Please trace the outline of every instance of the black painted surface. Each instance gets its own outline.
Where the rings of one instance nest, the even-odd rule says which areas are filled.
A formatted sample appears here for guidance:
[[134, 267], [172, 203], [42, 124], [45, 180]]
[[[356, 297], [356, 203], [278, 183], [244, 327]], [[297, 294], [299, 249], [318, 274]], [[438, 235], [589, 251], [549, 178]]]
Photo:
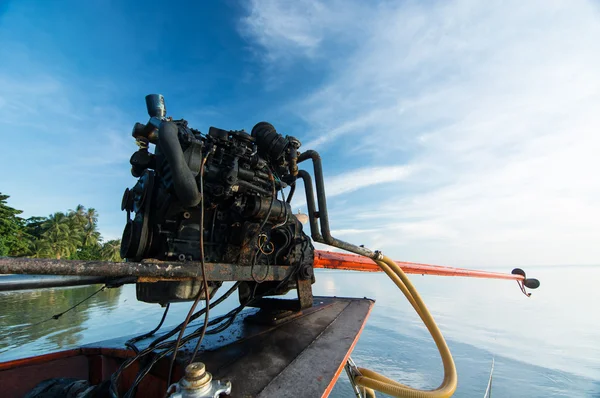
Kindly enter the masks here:
[[[351, 350], [367, 318], [374, 301], [368, 299], [315, 297], [313, 307], [303, 311], [302, 315], [276, 325], [256, 324], [245, 319], [259, 311], [253, 308], [243, 311], [231, 327], [220, 334], [206, 335], [196, 360], [204, 362], [215, 379], [230, 380], [233, 386], [231, 397], [267, 397], [271, 396], [286, 397], [304, 396], [309, 397], [322, 396], [335, 378], [349, 350]], [[189, 357], [195, 346], [196, 339], [182, 347], [176, 361], [183, 366], [189, 361]], [[123, 348], [123, 344], [129, 337], [89, 345], [88, 347], [100, 346], [104, 347]], [[138, 343], [138, 347], [143, 348], [150, 340]]]

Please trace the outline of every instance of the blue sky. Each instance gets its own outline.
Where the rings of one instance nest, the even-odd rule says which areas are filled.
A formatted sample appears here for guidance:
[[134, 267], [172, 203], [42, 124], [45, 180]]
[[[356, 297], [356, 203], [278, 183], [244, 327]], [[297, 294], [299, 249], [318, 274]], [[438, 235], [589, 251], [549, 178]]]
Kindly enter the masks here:
[[[10, 204], [25, 211], [25, 216], [45, 215], [81, 204], [99, 210], [101, 231], [106, 238], [119, 238], [125, 218], [119, 208], [122, 191], [136, 182], [129, 172], [128, 159], [136, 148], [130, 134], [133, 123], [147, 119], [143, 97], [149, 93], [163, 93], [170, 116], [186, 118], [203, 132], [210, 126], [249, 130], [257, 121], [268, 120], [284, 133], [301, 138], [304, 149], [315, 148], [323, 154], [333, 230], [340, 238], [384, 250], [397, 259], [453, 265], [480, 266], [524, 264], [600, 264], [600, 180], [597, 175], [600, 168], [600, 50], [600, 10], [596, 2], [576, 1], [487, 2], [471, 1], [302, 1], [262, 1], [234, 2], [5, 1], [0, 3], [0, 191], [11, 195]], [[294, 207], [304, 206], [300, 194]]]

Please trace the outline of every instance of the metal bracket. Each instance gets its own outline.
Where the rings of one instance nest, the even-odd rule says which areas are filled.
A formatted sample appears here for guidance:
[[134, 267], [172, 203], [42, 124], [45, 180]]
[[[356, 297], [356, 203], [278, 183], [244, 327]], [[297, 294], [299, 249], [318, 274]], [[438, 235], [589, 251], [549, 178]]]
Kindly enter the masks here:
[[264, 298], [257, 300], [249, 306], [259, 308], [268, 311], [293, 311], [297, 312], [312, 307], [313, 303], [312, 284], [312, 279], [301, 279], [297, 277], [296, 282], [297, 299]]
[[250, 305], [261, 309], [255, 314], [245, 318], [245, 321], [262, 324], [276, 325], [287, 321], [298, 316], [302, 315], [302, 311], [313, 306], [312, 279], [301, 279], [297, 277], [296, 282], [297, 299], [263, 298]]
[[312, 307], [313, 303], [312, 284], [312, 279], [297, 279], [297, 291], [299, 307], [300, 310]]
[[207, 391], [201, 392], [191, 392], [185, 391], [177, 384], [173, 384], [168, 390], [173, 392], [167, 397], [172, 398], [217, 398], [221, 396], [221, 394], [225, 394], [230, 395], [232, 386], [230, 381], [222, 382], [219, 380], [213, 380], [210, 387]]
[[355, 382], [355, 377], [361, 376], [361, 374], [351, 357], [349, 356], [345, 366], [345, 370], [351, 383], [352, 389], [356, 397], [357, 398], [365, 398], [365, 394], [363, 394], [364, 389], [358, 386]]

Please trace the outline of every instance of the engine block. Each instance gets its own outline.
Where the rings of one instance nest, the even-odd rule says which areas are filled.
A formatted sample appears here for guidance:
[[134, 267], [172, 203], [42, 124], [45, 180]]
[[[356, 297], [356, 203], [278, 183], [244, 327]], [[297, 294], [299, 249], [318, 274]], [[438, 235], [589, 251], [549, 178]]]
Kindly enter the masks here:
[[[297, 160], [300, 143], [295, 137], [280, 135], [270, 123], [262, 122], [255, 125], [250, 134], [242, 130], [225, 130], [211, 126], [207, 135], [188, 126], [188, 122], [167, 117], [163, 97], [155, 94], [145, 97], [151, 120], [146, 124], [136, 123], [132, 134], [140, 148], [130, 159], [132, 176], [139, 178], [134, 187], [125, 191], [121, 209], [127, 212], [127, 221], [122, 239], [121, 256], [129, 261], [138, 261], [149, 258], [172, 261], [200, 261], [202, 245], [205, 262], [235, 264], [240, 267], [253, 267], [257, 265], [292, 265], [297, 278], [314, 281], [312, 266], [314, 251], [310, 238], [304, 233], [302, 225], [283, 196], [284, 188], [295, 183], [298, 173]], [[204, 294], [201, 281], [137, 283], [138, 300], [164, 304], [168, 302], [190, 300]], [[258, 274], [256, 282], [244, 282], [239, 292], [272, 292], [269, 294], [284, 294], [296, 285], [296, 280], [292, 278], [285, 285], [278, 282], [261, 282]], [[209, 295], [213, 295], [221, 283], [211, 281]], [[154, 154], [149, 150], [154, 145]]]

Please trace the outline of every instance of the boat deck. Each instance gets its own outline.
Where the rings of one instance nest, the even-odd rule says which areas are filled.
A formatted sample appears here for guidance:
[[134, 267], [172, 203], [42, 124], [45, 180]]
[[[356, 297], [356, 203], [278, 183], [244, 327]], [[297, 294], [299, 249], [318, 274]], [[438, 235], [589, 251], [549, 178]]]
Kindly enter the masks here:
[[[215, 379], [230, 380], [233, 386], [231, 397], [315, 397], [328, 396], [343, 368], [360, 335], [374, 302], [369, 299], [322, 297], [315, 297], [313, 307], [305, 310], [297, 316], [279, 323], [258, 323], [252, 320], [258, 311], [254, 309], [244, 310], [227, 330], [219, 334], [206, 336], [195, 360], [204, 362]], [[44, 355], [0, 364], [0, 384], [3, 388], [3, 397], [21, 397], [42, 380], [57, 377], [71, 377], [88, 380], [94, 385], [108, 379], [124, 359], [133, 356], [133, 352], [124, 348], [124, 344], [131, 336], [87, 345], [77, 349]], [[137, 397], [164, 397], [169, 363], [169, 358], [165, 358], [157, 363], [138, 389]], [[196, 342], [192, 341], [180, 349], [173, 379], [178, 380], [182, 375]], [[140, 369], [134, 364], [122, 374], [121, 388], [124, 393]], [[141, 349], [153, 339], [136, 343]]]

